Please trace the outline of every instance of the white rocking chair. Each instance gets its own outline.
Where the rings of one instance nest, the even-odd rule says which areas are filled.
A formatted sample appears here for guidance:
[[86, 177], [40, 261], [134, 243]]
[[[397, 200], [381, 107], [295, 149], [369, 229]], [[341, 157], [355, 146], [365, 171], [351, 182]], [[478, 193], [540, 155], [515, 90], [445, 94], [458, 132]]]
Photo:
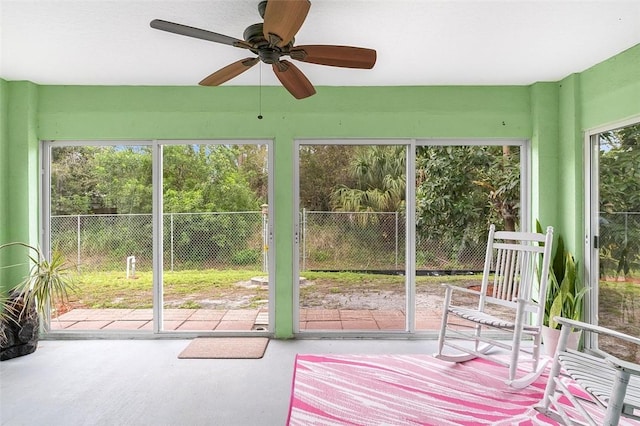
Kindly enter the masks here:
[[[602, 327], [562, 318], [555, 318], [563, 326], [544, 396], [537, 410], [565, 425], [617, 425], [622, 417], [640, 420], [640, 365], [621, 360], [600, 350], [593, 350], [588, 353], [567, 348], [567, 338], [572, 328], [611, 337], [635, 344], [640, 350], [640, 339]], [[583, 390], [592, 397], [592, 403], [572, 394], [562, 378], [568, 376]], [[566, 397], [583, 419], [579, 420], [567, 414], [566, 405], [558, 402], [562, 395]], [[604, 413], [604, 420], [596, 422], [593, 417], [599, 411]], [[600, 408], [594, 411], [594, 407]], [[587, 409], [590, 405], [592, 410]]]
[[[506, 383], [513, 388], [524, 388], [537, 379], [550, 361], [540, 362], [541, 332], [551, 256], [553, 228], [548, 226], [546, 234], [523, 232], [496, 231], [495, 226], [491, 225], [489, 235], [481, 287], [479, 291], [446, 284], [443, 314], [436, 358], [452, 362], [463, 362], [479, 357], [491, 360], [509, 368]], [[454, 293], [459, 300], [464, 294], [477, 298], [477, 305], [471, 308], [455, 304]], [[508, 351], [508, 360], [503, 356], [494, 356], [489, 352], [494, 347]], [[529, 363], [530, 367], [518, 375], [522, 363]], [[527, 337], [532, 340], [532, 346], [520, 344]]]

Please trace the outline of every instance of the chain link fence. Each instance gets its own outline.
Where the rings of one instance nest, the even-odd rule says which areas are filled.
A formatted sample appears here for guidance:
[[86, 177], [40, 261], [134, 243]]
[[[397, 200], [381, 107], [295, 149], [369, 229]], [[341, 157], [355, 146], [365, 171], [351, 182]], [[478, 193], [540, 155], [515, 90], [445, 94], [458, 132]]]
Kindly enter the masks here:
[[[300, 271], [312, 270], [361, 271], [404, 271], [406, 256], [406, 219], [403, 213], [355, 212], [320, 212], [303, 210], [300, 214]], [[177, 213], [164, 215], [163, 254], [165, 270], [231, 269], [244, 268], [267, 271], [268, 219], [265, 212], [223, 212], [219, 213]], [[152, 270], [152, 216], [148, 214], [121, 214], [117, 215], [93, 215], [51, 216], [51, 238], [52, 248], [59, 251], [67, 258], [75, 261], [80, 270], [112, 270], [125, 269], [129, 256], [135, 256], [136, 268], [139, 272]], [[418, 235], [416, 249], [416, 266], [419, 271], [480, 271], [483, 267], [486, 240], [470, 242], [461, 231], [460, 238], [445, 241]]]
[[[222, 213], [205, 213], [165, 214], [163, 220], [164, 225], [163, 240], [164, 249], [163, 260], [165, 270], [213, 269], [245, 269], [266, 270], [266, 215], [261, 212], [226, 212]], [[152, 214], [120, 214], [116, 215], [93, 215], [51, 216], [51, 245], [54, 250], [59, 250], [68, 260], [75, 260], [79, 270], [116, 270], [125, 268], [128, 257], [135, 256], [136, 270], [147, 271], [152, 270]]]
[[[404, 271], [406, 256], [406, 216], [400, 212], [321, 212], [304, 210], [300, 213], [301, 233], [300, 256], [300, 270], [305, 270]], [[418, 236], [416, 246], [416, 269], [420, 271], [482, 271], [486, 247], [486, 237], [481, 241], [470, 241], [461, 230], [460, 238], [447, 240], [436, 239], [425, 236]]]
[[404, 227], [400, 220], [400, 213], [348, 212], [319, 212], [302, 210], [301, 219], [300, 270], [396, 270], [404, 268], [405, 248], [405, 238]]

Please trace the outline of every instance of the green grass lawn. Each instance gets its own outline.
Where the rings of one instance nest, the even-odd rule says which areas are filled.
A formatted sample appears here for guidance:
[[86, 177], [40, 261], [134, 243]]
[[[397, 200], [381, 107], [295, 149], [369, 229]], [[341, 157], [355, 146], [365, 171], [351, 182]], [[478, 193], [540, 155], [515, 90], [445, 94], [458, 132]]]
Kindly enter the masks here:
[[[153, 296], [153, 276], [151, 272], [137, 272], [135, 277], [127, 279], [123, 271], [111, 271], [109, 272], [85, 272], [75, 275], [74, 280], [77, 290], [70, 297], [71, 304], [76, 307], [99, 308], [151, 308]], [[192, 295], [202, 294], [208, 297], [216, 297], [232, 291], [241, 291], [236, 284], [264, 274], [260, 271], [240, 270], [190, 270], [177, 272], [165, 272], [163, 276], [164, 280], [164, 300], [173, 300]]]

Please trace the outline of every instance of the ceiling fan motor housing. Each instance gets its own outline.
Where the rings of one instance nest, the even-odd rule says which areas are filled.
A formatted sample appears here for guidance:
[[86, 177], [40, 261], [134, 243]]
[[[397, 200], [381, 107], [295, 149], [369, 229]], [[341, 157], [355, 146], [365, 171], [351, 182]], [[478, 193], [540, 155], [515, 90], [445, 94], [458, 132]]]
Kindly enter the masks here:
[[246, 42], [253, 46], [250, 50], [259, 56], [260, 60], [265, 63], [270, 64], [277, 63], [282, 55], [288, 54], [289, 50], [293, 45], [294, 41], [293, 39], [285, 46], [281, 48], [277, 46], [271, 46], [269, 42], [265, 39], [263, 32], [263, 23], [256, 23], [246, 28], [243, 33], [243, 37]]
[[263, 23], [257, 23], [252, 25], [251, 25], [244, 30], [243, 35], [244, 40], [250, 44], [259, 48], [264, 45], [268, 45], [268, 41], [264, 38], [263, 29]]

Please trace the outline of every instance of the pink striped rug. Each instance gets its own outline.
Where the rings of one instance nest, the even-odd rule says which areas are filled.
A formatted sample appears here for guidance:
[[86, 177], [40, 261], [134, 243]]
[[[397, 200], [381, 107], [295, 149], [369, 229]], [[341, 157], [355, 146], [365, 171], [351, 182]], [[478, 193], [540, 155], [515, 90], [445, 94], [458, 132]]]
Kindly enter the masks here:
[[288, 426], [337, 425], [522, 425], [555, 425], [556, 423], [533, 409], [543, 395], [547, 379], [546, 375], [530, 386], [522, 390], [515, 390], [504, 384], [505, 368], [485, 360], [479, 359], [460, 364], [447, 363], [426, 355], [297, 355], [296, 359], [288, 421]]

